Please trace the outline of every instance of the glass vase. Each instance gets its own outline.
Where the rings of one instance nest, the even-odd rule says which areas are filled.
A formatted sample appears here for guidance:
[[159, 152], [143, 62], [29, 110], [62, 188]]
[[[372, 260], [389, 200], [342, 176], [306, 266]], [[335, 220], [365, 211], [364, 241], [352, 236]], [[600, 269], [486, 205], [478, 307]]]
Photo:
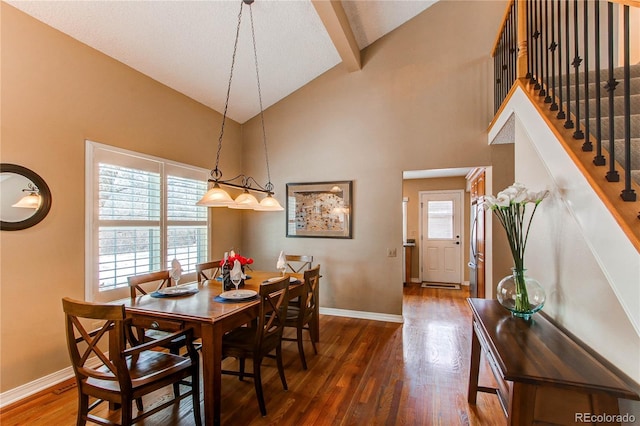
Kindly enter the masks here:
[[546, 299], [545, 291], [536, 279], [527, 276], [526, 269], [512, 268], [512, 275], [503, 278], [499, 283], [497, 287], [497, 299], [501, 305], [510, 311], [514, 316], [529, 320], [533, 314], [542, 309]]

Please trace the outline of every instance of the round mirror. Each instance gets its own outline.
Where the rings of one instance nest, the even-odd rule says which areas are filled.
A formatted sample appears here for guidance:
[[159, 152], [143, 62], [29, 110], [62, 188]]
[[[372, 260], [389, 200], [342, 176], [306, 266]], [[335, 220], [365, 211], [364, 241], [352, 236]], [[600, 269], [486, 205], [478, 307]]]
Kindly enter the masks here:
[[9, 231], [25, 229], [35, 225], [45, 218], [51, 208], [51, 194], [49, 188], [44, 180], [34, 172], [24, 167], [12, 164], [0, 163], [0, 205], [0, 229]]

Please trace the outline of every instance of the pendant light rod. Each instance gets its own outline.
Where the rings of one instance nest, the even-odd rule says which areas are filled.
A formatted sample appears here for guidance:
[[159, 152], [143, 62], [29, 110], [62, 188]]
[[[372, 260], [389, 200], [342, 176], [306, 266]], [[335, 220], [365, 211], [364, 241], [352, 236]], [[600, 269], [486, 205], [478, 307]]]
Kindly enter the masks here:
[[[249, 9], [251, 26], [252, 37], [254, 52], [254, 56], [258, 94], [260, 113], [264, 149], [268, 180], [266, 186], [269, 191], [272, 191], [273, 187], [270, 176], [270, 171], [268, 155], [267, 142], [264, 119], [263, 106], [261, 94], [261, 88], [259, 74], [256, 42], [252, 10], [251, 6]], [[249, 5], [255, 0], [242, 0]]]
[[[274, 193], [270, 173], [262, 98], [261, 94], [254, 22], [251, 5], [255, 0], [242, 0], [239, 11], [232, 57], [230, 74], [228, 83], [221, 127], [218, 143], [215, 166], [211, 173], [208, 182], [215, 184], [196, 204], [203, 206], [239, 208], [244, 209], [249, 208], [261, 211], [280, 211], [284, 210], [273, 196]], [[231, 179], [223, 180], [219, 166], [224, 130], [226, 122], [232, 82], [242, 18], [243, 8], [246, 3], [249, 7], [252, 42], [253, 46], [261, 125], [267, 175], [267, 182], [263, 187], [252, 177], [241, 174]], [[221, 185], [244, 190], [243, 192], [234, 202], [227, 193], [220, 188]], [[250, 191], [263, 193], [267, 196], [260, 202], [248, 193]], [[240, 183], [233, 183], [239, 179]]]
[[222, 173], [219, 169], [219, 163], [222, 146], [222, 143], [227, 115], [231, 87], [236, 56], [242, 18], [243, 4], [241, 3], [238, 15], [238, 21], [237, 25], [232, 57], [230, 73], [227, 89], [222, 121], [220, 133], [218, 140], [218, 144], [215, 167], [211, 173], [212, 178], [217, 182], [221, 179]]

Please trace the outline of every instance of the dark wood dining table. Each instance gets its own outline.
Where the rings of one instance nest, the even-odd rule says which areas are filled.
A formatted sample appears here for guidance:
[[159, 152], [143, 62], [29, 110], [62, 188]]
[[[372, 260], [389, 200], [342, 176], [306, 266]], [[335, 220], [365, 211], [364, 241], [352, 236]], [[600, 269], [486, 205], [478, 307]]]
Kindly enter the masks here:
[[[111, 303], [124, 304], [128, 317], [134, 318], [136, 322], [149, 327], [161, 328], [192, 327], [195, 335], [203, 341], [201, 349], [204, 399], [204, 425], [220, 425], [221, 391], [222, 336], [227, 332], [251, 321], [257, 317], [260, 301], [256, 299], [247, 301], [216, 301], [215, 298], [223, 292], [221, 280], [209, 280], [199, 284], [195, 282], [183, 285], [199, 289], [197, 293], [183, 296], [158, 298], [146, 295], [115, 301]], [[281, 272], [255, 271], [247, 271], [250, 279], [246, 280], [243, 288], [258, 291], [260, 284], [270, 278], [281, 276]], [[298, 280], [290, 285], [290, 298], [301, 296], [304, 287], [302, 284], [303, 274], [289, 274]], [[318, 313], [316, 311], [314, 328], [318, 329]], [[320, 334], [315, 334], [317, 340]]]

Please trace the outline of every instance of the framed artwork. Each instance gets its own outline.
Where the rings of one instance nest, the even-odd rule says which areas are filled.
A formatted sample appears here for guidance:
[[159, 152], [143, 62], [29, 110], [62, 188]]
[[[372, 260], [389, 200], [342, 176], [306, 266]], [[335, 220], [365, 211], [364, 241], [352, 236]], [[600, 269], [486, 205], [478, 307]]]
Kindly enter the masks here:
[[286, 227], [287, 237], [351, 238], [352, 238], [352, 181], [335, 181], [331, 182], [301, 183], [287, 183], [286, 216], [287, 220]]

